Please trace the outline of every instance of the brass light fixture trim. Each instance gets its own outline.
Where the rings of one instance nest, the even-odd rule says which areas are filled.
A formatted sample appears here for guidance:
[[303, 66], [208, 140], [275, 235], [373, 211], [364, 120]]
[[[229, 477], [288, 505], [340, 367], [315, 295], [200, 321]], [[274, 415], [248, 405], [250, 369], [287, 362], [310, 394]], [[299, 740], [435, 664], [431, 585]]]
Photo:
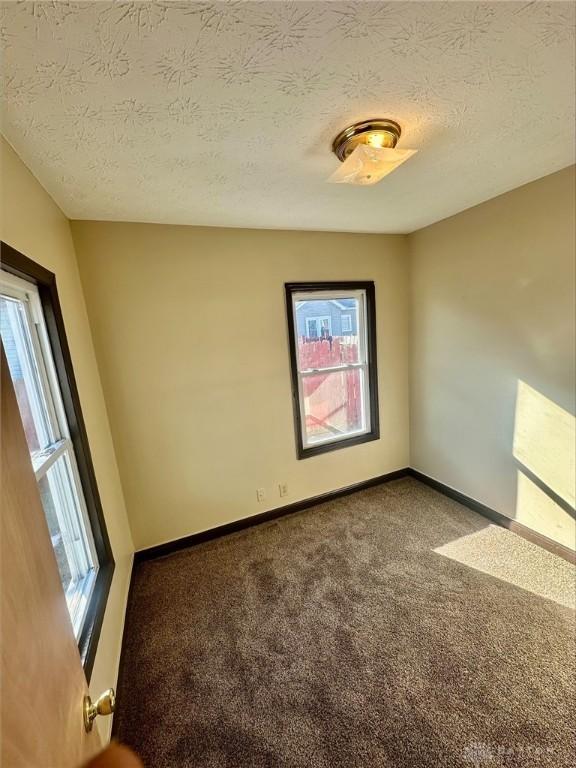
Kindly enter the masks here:
[[343, 163], [358, 145], [363, 144], [369, 145], [374, 147], [389, 148], [395, 147], [401, 135], [401, 128], [398, 123], [390, 119], [372, 119], [353, 124], [342, 130], [334, 139], [332, 145], [332, 150]]

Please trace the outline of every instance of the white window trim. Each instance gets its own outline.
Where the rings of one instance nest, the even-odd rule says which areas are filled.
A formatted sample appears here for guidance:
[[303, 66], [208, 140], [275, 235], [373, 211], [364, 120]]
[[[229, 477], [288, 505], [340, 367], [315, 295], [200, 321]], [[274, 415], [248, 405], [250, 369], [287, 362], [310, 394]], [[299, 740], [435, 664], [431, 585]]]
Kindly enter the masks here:
[[[299, 302], [314, 300], [323, 300], [332, 301], [342, 299], [355, 298], [358, 302], [358, 311], [357, 315], [358, 331], [362, 328], [363, 332], [358, 334], [359, 340], [358, 348], [359, 354], [359, 363], [350, 363], [328, 368], [312, 369], [301, 369], [297, 347], [294, 351], [297, 369], [298, 391], [298, 406], [300, 410], [300, 418], [302, 445], [304, 449], [326, 444], [333, 443], [370, 433], [372, 416], [370, 409], [369, 384], [368, 335], [366, 307], [367, 299], [365, 289], [346, 291], [343, 296], [336, 291], [311, 291], [293, 292], [291, 296], [295, 338], [298, 339], [297, 315], [297, 306]], [[306, 377], [323, 373], [332, 373], [352, 369], [361, 369], [362, 403], [362, 411], [364, 415], [364, 423], [361, 429], [314, 440], [308, 440], [306, 429], [306, 415], [302, 381]]]
[[[43, 311], [38, 290], [34, 284], [2, 270], [0, 270], [0, 294], [21, 301], [27, 314], [28, 324], [38, 376], [48, 413], [53, 441], [48, 447], [30, 455], [37, 482], [43, 477], [59, 458], [66, 456], [73, 478], [75, 496], [80, 512], [80, 522], [93, 566], [81, 582], [77, 583], [74, 589], [66, 591], [66, 598], [75, 635], [78, 639], [81, 632], [91, 594], [94, 587], [99, 566], [99, 562], [85, 501], [75, 456], [68, 428], [59, 385], [48, 338]], [[77, 554], [67, 550], [67, 556], [73, 561], [77, 560]]]
[[[343, 336], [345, 333], [350, 334], [352, 333], [352, 313], [341, 314], [341, 328]], [[343, 325], [343, 322], [346, 317], [348, 327], [345, 329]]]

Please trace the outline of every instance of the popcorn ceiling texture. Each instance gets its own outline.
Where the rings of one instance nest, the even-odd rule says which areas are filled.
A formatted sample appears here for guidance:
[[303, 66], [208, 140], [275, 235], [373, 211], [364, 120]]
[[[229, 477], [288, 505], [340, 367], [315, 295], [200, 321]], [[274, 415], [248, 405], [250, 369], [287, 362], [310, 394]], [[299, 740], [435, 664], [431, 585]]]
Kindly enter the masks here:
[[[574, 162], [574, 4], [561, 2], [204, 2], [77, 2], [1, 2], [0, 28], [3, 51], [3, 133], [69, 217], [207, 225], [389, 232], [409, 232]], [[339, 164], [329, 150], [332, 137], [349, 122], [377, 116], [396, 118], [405, 129], [399, 147], [419, 149], [418, 155], [374, 189], [337, 188], [324, 182]]]

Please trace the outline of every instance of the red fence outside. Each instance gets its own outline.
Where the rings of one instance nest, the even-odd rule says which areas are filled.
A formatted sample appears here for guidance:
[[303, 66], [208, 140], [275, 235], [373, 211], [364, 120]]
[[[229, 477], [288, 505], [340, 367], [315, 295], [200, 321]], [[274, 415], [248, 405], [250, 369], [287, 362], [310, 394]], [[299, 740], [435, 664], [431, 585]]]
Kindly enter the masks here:
[[[361, 401], [361, 373], [357, 368], [344, 371], [321, 373], [303, 378], [303, 392], [306, 410], [306, 430], [309, 437], [341, 434], [360, 429], [362, 424]], [[333, 337], [332, 340], [310, 341], [299, 339], [298, 351], [301, 370], [318, 369], [359, 362], [357, 342], [350, 337]]]

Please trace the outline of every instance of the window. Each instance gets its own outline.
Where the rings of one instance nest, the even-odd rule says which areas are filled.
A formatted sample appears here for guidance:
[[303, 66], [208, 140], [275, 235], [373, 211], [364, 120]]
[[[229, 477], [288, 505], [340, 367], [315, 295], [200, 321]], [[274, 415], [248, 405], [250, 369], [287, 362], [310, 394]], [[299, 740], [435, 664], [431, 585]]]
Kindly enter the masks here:
[[314, 339], [331, 336], [331, 317], [306, 317], [307, 338]]
[[98, 567], [98, 561], [87, 517], [86, 507], [52, 358], [50, 352], [38, 292], [34, 286], [12, 276], [2, 275], [0, 287], [0, 331], [22, 419], [34, 470], [75, 634], [79, 637]]
[[352, 318], [351, 314], [342, 314], [341, 319], [341, 329], [343, 334], [350, 334], [352, 331]]
[[[297, 449], [298, 457], [303, 458], [379, 438], [376, 354], [374, 284], [370, 282], [345, 283], [295, 283], [286, 285], [286, 294]], [[340, 335], [332, 335], [340, 324]], [[331, 320], [339, 316], [340, 323]]]
[[2, 269], [0, 273], [0, 333], [16, 395], [32, 463], [72, 624], [88, 676], [91, 670], [113, 568], [112, 556], [104, 525], [60, 311], [54, 275], [2, 243]]

